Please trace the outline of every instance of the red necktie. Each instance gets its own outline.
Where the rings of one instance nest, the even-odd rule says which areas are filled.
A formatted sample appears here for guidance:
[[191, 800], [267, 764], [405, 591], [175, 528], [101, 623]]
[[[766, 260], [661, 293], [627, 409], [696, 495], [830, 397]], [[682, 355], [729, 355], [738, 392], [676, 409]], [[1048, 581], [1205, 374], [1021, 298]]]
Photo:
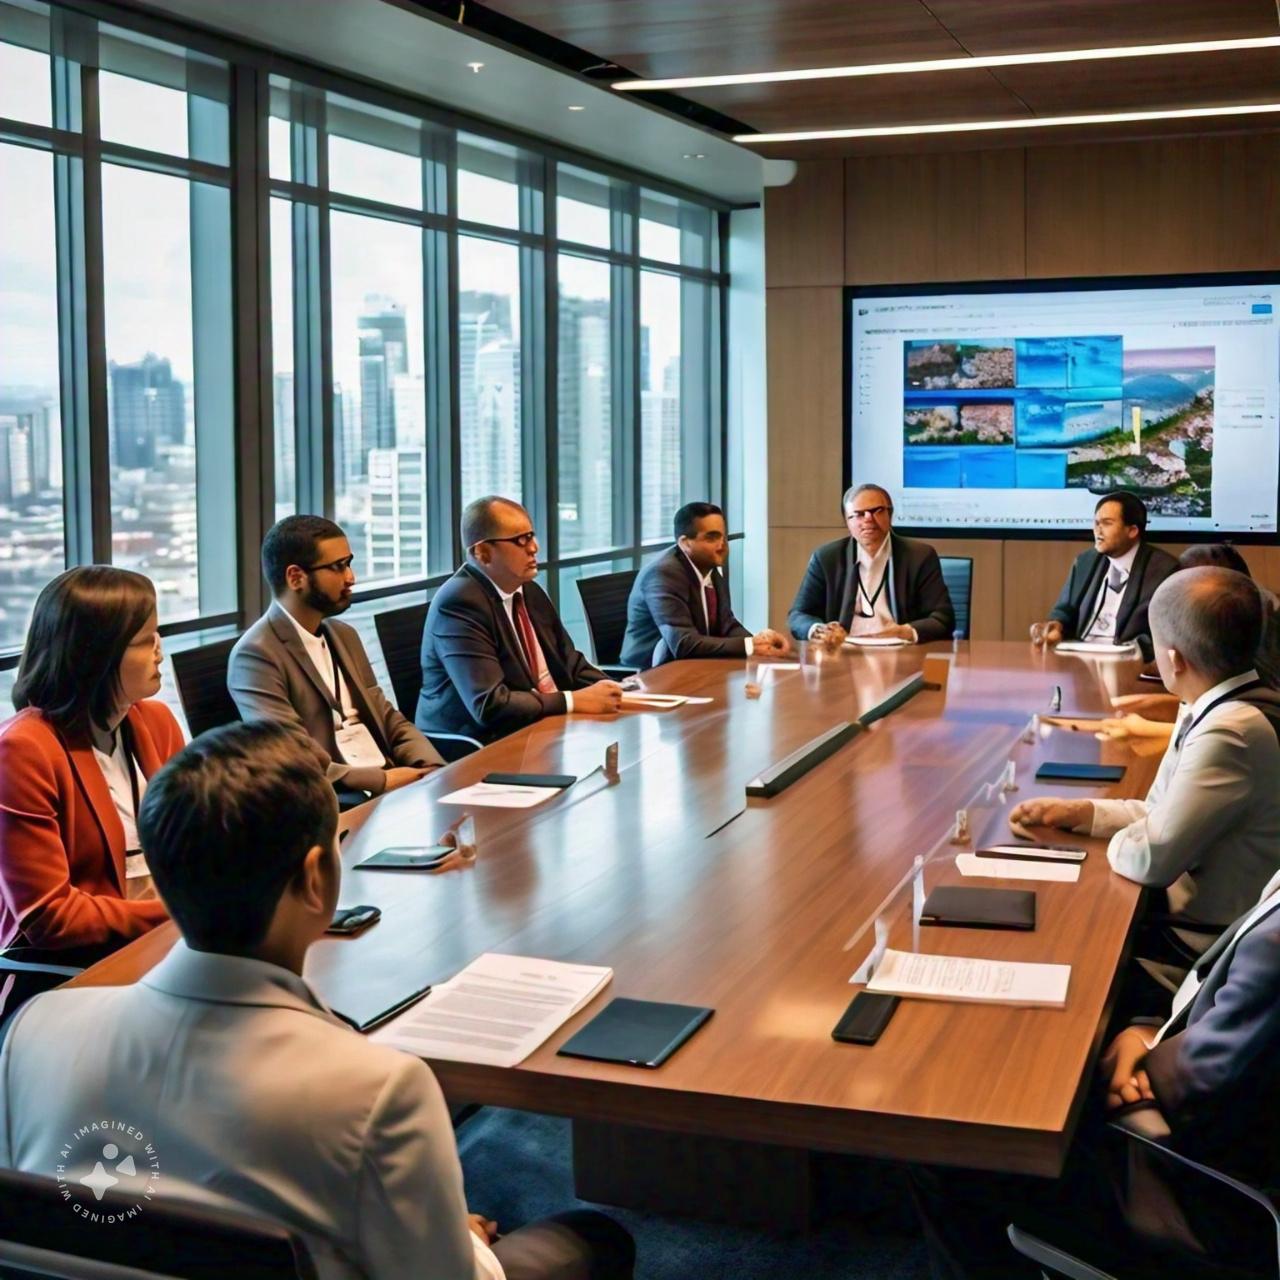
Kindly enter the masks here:
[[718, 628], [718, 609], [716, 593], [713, 582], [707, 581], [704, 585], [704, 596], [709, 635], [716, 635]]
[[514, 618], [517, 632], [528, 668], [534, 679], [535, 685], [538, 691], [546, 693], [556, 692], [556, 685], [549, 672], [521, 592], [516, 592], [512, 601]]

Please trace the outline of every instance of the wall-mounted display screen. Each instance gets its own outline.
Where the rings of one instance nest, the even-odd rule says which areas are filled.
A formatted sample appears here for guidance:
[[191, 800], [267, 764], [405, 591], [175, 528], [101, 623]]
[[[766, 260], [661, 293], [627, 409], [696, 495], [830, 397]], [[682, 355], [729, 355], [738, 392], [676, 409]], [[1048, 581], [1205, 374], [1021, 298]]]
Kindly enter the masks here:
[[1088, 526], [1098, 494], [1125, 488], [1144, 497], [1155, 533], [1263, 535], [1277, 531], [1280, 460], [1280, 275], [1251, 275], [856, 288], [846, 290], [849, 455], [853, 480], [883, 483], [894, 493], [898, 527], [937, 531], [1049, 533]]

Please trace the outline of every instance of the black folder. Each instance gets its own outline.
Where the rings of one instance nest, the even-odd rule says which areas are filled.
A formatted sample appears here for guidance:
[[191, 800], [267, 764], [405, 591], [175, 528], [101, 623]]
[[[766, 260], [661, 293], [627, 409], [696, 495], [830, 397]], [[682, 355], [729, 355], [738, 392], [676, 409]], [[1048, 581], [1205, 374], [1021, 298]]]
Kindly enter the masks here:
[[653, 1068], [661, 1065], [713, 1015], [711, 1008], [619, 998], [614, 998], [606, 1008], [559, 1049], [560, 1055]]
[[485, 775], [482, 781], [489, 784], [506, 785], [516, 785], [563, 789], [573, 785], [577, 779], [574, 775], [493, 772]]
[[1063, 761], [1046, 761], [1040, 765], [1035, 775], [1036, 781], [1074, 781], [1092, 783], [1121, 781], [1125, 772], [1125, 767], [1120, 765], [1110, 765]]
[[939, 886], [930, 892], [923, 905], [920, 924], [927, 925], [997, 929], [1034, 930], [1036, 921], [1036, 896], [1033, 891], [955, 886]]

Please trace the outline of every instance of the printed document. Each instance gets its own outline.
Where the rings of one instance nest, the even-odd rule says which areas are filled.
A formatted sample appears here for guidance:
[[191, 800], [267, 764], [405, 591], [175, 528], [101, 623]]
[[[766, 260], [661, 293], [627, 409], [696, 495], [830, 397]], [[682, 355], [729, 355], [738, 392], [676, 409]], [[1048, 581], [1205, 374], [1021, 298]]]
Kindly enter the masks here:
[[1074, 883], [1079, 880], [1080, 864], [1011, 858], [1007, 859], [978, 856], [970, 853], [959, 853], [955, 857], [956, 866], [964, 876], [1002, 879]]
[[508, 1067], [521, 1063], [612, 980], [611, 968], [577, 965], [485, 952], [449, 981], [432, 989], [426, 998], [370, 1035], [370, 1039], [425, 1059], [440, 1059]]
[[997, 961], [902, 952], [890, 949], [886, 952], [866, 990], [914, 998], [1033, 1006], [1064, 1007], [1070, 975], [1070, 965]]
[[529, 808], [544, 802], [559, 794], [564, 788], [511, 784], [503, 784], [479, 782], [450, 793], [438, 799], [438, 803], [503, 808]]

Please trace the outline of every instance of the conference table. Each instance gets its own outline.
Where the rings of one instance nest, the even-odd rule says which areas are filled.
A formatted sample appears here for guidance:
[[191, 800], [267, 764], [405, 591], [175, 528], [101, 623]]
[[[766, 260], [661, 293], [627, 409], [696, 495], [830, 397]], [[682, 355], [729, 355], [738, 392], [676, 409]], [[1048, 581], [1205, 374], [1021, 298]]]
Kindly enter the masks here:
[[[1035, 889], [1038, 915], [1034, 932], [918, 927], [912, 907], [916, 858], [925, 887], [962, 882], [948, 841], [959, 808], [968, 808], [973, 841], [1008, 838], [1007, 815], [1016, 800], [1053, 792], [1033, 772], [1044, 759], [1103, 761], [1127, 766], [1111, 788], [1055, 784], [1073, 796], [1144, 794], [1160, 759], [1142, 744], [1100, 742], [1091, 733], [1051, 727], [1031, 719], [1049, 715], [1056, 689], [1062, 715], [1102, 716], [1114, 694], [1159, 687], [1137, 684], [1137, 660], [1071, 656], [1004, 641], [823, 653], [810, 645], [746, 690], [751, 665], [739, 659], [676, 662], [643, 675], [645, 689], [711, 700], [663, 711], [548, 718], [430, 776], [342, 815], [343, 904], [374, 903], [383, 919], [361, 936], [323, 939], [309, 952], [306, 976], [333, 1008], [367, 1013], [451, 976], [484, 951], [610, 967], [612, 984], [515, 1069], [433, 1061], [449, 1099], [572, 1117], [581, 1135], [594, 1135], [596, 1181], [609, 1182], [614, 1197], [625, 1150], [608, 1134], [652, 1135], [655, 1142], [726, 1143], [739, 1152], [768, 1148], [793, 1152], [836, 1152], [1048, 1175], [1061, 1169], [1092, 1075], [1142, 890], [1109, 871], [1102, 841], [1079, 838], [1090, 850], [1077, 884], [1008, 882]], [[875, 941], [875, 920], [887, 926], [889, 946], [938, 954], [1068, 964], [1072, 969], [1065, 1008], [1036, 1008], [905, 1000], [873, 1048], [833, 1042], [831, 1030], [858, 988], [849, 984]], [[442, 874], [386, 873], [352, 868], [369, 854], [391, 845], [429, 844], [465, 811], [440, 799], [492, 771], [570, 773], [579, 781], [536, 809], [474, 808], [478, 856], [473, 864]], [[615, 996], [711, 1006], [714, 1017], [656, 1071], [557, 1056], [555, 1049]], [[746, 782], [834, 725], [865, 718], [867, 725], [834, 753], [772, 799], [746, 796]], [[173, 944], [170, 924], [119, 951], [75, 980], [77, 985], [134, 981]], [[946, 680], [920, 687], [922, 663], [940, 655]], [[609, 743], [619, 745], [616, 783], [600, 771]], [[997, 786], [1011, 759], [1018, 790]], [[586, 1138], [578, 1145], [580, 1164], [593, 1164]]]

